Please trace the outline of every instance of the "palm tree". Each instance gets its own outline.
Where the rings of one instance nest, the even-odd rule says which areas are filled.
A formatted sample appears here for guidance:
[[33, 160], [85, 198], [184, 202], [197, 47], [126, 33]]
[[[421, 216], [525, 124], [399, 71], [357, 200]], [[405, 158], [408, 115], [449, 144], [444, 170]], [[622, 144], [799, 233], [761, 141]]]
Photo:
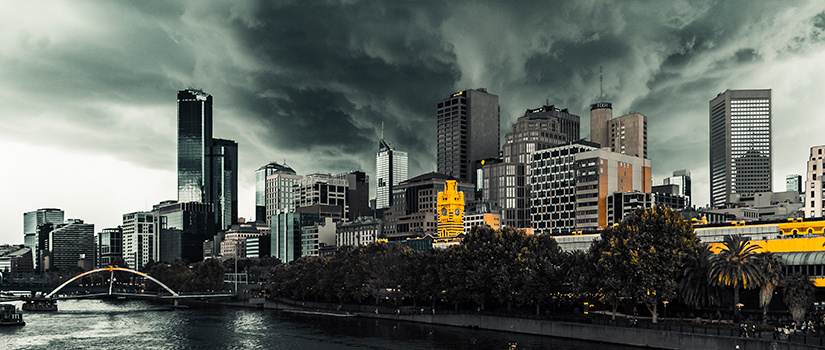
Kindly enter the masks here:
[[788, 276], [784, 290], [783, 300], [787, 306], [794, 320], [797, 324], [801, 324], [808, 309], [813, 305], [815, 288], [813, 284], [808, 277], [796, 272], [794, 275]]
[[759, 302], [763, 312], [763, 322], [766, 321], [767, 310], [773, 296], [774, 290], [780, 283], [784, 275], [784, 265], [781, 260], [775, 253], [765, 251], [767, 252], [756, 254], [756, 261], [763, 275], [763, 279], [760, 290]]
[[726, 300], [727, 292], [724, 288], [712, 283], [708, 283], [709, 272], [711, 267], [712, 259], [714, 255], [707, 244], [702, 244], [696, 249], [692, 260], [683, 272], [679, 282], [678, 290], [681, 299], [685, 304], [693, 307], [698, 310], [703, 307], [711, 305], [722, 305], [722, 300]]
[[720, 286], [732, 286], [734, 289], [733, 308], [735, 316], [735, 322], [739, 322], [740, 318], [739, 297], [739, 287], [749, 289], [762, 284], [763, 276], [762, 272], [757, 264], [755, 259], [756, 251], [760, 247], [751, 243], [746, 239], [741, 236], [728, 235], [724, 238], [720, 252], [713, 258], [708, 277], [708, 282]]

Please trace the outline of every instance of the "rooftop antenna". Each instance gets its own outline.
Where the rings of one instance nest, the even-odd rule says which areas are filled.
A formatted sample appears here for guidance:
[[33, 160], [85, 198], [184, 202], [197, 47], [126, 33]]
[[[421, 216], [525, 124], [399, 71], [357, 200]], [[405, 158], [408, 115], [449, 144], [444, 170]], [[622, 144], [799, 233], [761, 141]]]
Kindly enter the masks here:
[[603, 73], [602, 66], [600, 66], [600, 99], [599, 97], [600, 103], [603, 99]]
[[384, 123], [382, 120], [381, 125], [381, 138], [383, 141], [385, 137], [384, 136]]

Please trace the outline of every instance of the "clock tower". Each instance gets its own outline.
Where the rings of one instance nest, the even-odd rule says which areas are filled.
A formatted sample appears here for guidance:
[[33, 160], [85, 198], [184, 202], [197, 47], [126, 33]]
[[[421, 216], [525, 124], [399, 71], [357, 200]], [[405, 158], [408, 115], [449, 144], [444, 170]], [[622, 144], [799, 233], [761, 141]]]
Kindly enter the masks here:
[[447, 180], [445, 186], [445, 190], [438, 193], [437, 205], [439, 218], [438, 221], [438, 236], [441, 238], [455, 237], [464, 232], [463, 222], [464, 210], [464, 192], [457, 192], [457, 181], [453, 180]]

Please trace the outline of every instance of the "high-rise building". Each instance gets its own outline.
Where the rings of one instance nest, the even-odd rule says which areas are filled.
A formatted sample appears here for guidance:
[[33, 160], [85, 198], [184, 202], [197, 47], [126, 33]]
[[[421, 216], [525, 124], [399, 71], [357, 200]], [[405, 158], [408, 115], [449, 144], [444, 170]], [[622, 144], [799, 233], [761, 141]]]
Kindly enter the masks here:
[[593, 231], [607, 228], [608, 222], [607, 197], [617, 192], [626, 192], [639, 191], [647, 194], [652, 191], [651, 160], [643, 158], [609, 151], [605, 148], [575, 154], [575, 163], [576, 229], [584, 231]]
[[55, 229], [50, 232], [48, 240], [49, 250], [47, 269], [52, 271], [57, 270], [64, 270], [79, 266], [81, 260], [95, 262], [94, 224], [86, 224], [81, 220], [74, 220], [64, 224], [58, 225]]
[[379, 150], [376, 156], [376, 205], [375, 209], [381, 209], [388, 208], [390, 204], [393, 187], [408, 179], [408, 152], [398, 151], [393, 148], [383, 138], [379, 142]]
[[211, 148], [210, 161], [211, 170], [210, 175], [211, 187], [210, 198], [207, 202], [212, 203], [214, 207], [215, 221], [218, 230], [224, 230], [238, 221], [238, 144], [231, 140], [217, 139], [213, 139]]
[[114, 228], [106, 228], [97, 234], [97, 243], [96, 265], [99, 269], [113, 265], [117, 261], [123, 258], [123, 231], [121, 226]]
[[[296, 175], [296, 172], [291, 168], [285, 164], [282, 165], [275, 162], [272, 162], [261, 167], [257, 170], [255, 175], [256, 181], [256, 214], [255, 219], [259, 222], [268, 222], [267, 207], [267, 191], [269, 182], [266, 180], [270, 175], [279, 174], [283, 174]], [[292, 191], [290, 186], [289, 192]]]
[[342, 217], [347, 217], [349, 210], [346, 197], [347, 194], [348, 182], [345, 178], [335, 177], [330, 174], [319, 174], [310, 174], [298, 180], [294, 192], [295, 203], [296, 207], [306, 207], [316, 205], [320, 205], [337, 206], [341, 208]]
[[171, 263], [179, 259], [191, 263], [203, 260], [203, 243], [215, 236], [213, 206], [208, 203], [189, 202], [181, 203], [173, 201], [166, 201], [153, 206], [153, 211], [158, 218], [160, 235], [158, 236], [160, 257], [158, 261]]
[[211, 172], [208, 156], [211, 152], [212, 140], [212, 96], [200, 90], [189, 89], [178, 91], [177, 95], [178, 111], [178, 140], [177, 144], [178, 152], [177, 168], [178, 176], [178, 202], [208, 202], [211, 182], [207, 175]]
[[607, 147], [613, 152], [647, 158], [647, 131], [646, 124], [647, 120], [645, 116], [639, 113], [631, 113], [616, 118], [612, 118], [612, 104], [607, 102], [600, 102], [591, 105], [590, 129], [591, 141], [599, 144], [602, 148]]
[[64, 211], [56, 208], [44, 208], [33, 211], [24, 213], [24, 245], [32, 250], [33, 262], [36, 271], [41, 271], [42, 266], [38, 265], [41, 261], [40, 256], [40, 252], [48, 248], [42, 247], [38, 245], [38, 231], [40, 226], [46, 223], [50, 223], [55, 225], [63, 223], [64, 219]]
[[571, 142], [579, 139], [579, 117], [569, 113], [567, 109], [559, 109], [552, 105], [528, 110], [514, 123], [512, 131], [506, 134], [503, 149], [503, 163], [492, 162], [482, 167], [482, 195], [483, 201], [491, 204], [495, 210], [501, 210], [501, 225], [520, 228], [530, 228], [530, 181], [529, 183], [531, 155], [534, 152]]
[[711, 206], [720, 207], [738, 200], [732, 196], [752, 196], [758, 192], [772, 192], [772, 142], [771, 138], [772, 120], [771, 89], [762, 90], [728, 90], [719, 94], [709, 102], [709, 147], [711, 194]]
[[270, 163], [264, 171], [265, 177], [265, 191], [264, 195], [265, 201], [265, 212], [264, 216], [267, 226], [272, 226], [271, 216], [278, 211], [289, 212], [294, 211], [296, 207], [295, 191], [302, 176], [296, 174], [293, 169], [285, 165], [279, 165], [276, 163]]
[[484, 159], [497, 157], [499, 153], [500, 123], [500, 111], [497, 95], [489, 94], [484, 88], [457, 92], [437, 103], [437, 171], [454, 177], [463, 182], [475, 183], [475, 173], [472, 165], [477, 161]]
[[279, 211], [271, 217], [272, 224], [271, 229], [271, 253], [273, 258], [277, 258], [283, 263], [288, 263], [301, 257], [302, 249], [302, 227], [316, 225], [319, 221], [319, 216], [315, 214]]
[[679, 185], [679, 194], [685, 196], [687, 201], [685, 207], [691, 207], [691, 176], [689, 171], [685, 170], [678, 170], [673, 172], [673, 175], [664, 179], [663, 184], [666, 185]]
[[136, 212], [124, 214], [122, 219], [122, 255], [124, 260], [128, 267], [136, 270], [140, 270], [151, 261], [157, 262], [160, 260], [159, 237], [159, 220], [158, 213], [154, 211], [148, 212]]
[[819, 217], [825, 217], [825, 185], [822, 184], [825, 183], [825, 172], [823, 158], [825, 155], [825, 145], [820, 146], [811, 147], [810, 156], [807, 164], [806, 179], [804, 189], [805, 193], [804, 214], [806, 218]]
[[364, 171], [350, 171], [352, 172], [333, 175], [334, 178], [343, 179], [347, 181], [345, 205], [349, 210], [345, 220], [353, 221], [362, 216], [370, 216], [369, 200], [369, 178]]

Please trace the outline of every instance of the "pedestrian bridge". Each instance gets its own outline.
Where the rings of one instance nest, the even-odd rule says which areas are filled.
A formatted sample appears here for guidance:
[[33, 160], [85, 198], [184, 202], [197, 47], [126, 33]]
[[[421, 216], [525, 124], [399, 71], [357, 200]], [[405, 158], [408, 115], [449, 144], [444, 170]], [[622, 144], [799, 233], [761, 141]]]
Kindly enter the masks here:
[[[236, 295], [232, 293], [187, 294], [183, 295], [173, 290], [162, 282], [147, 274], [131, 269], [114, 266], [91, 270], [80, 274], [68, 280], [53, 290], [49, 293], [45, 295], [45, 298], [56, 299], [85, 299], [115, 296], [132, 297], [156, 299], [174, 299], [177, 303], [177, 299], [194, 298], [234, 297]], [[117, 292], [113, 290], [113, 284], [114, 280], [113, 276], [115, 271], [121, 271], [131, 273], [148, 279], [156, 283], [169, 292], [169, 295], [153, 294], [127, 293]], [[106, 272], [110, 273], [108, 293], [100, 293], [77, 295], [71, 295], [61, 296], [57, 293], [66, 286], [79, 279], [85, 276], [98, 273], [104, 273]]]

